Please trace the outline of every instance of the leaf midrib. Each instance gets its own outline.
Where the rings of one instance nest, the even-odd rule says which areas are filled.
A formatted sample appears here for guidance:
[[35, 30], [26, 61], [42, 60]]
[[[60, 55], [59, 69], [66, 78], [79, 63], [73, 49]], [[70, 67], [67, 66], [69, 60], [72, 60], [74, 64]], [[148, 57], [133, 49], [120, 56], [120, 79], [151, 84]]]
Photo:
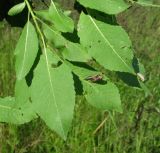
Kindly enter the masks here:
[[[54, 34], [62, 38], [66, 41], [65, 45], [67, 46], [68, 41], [69, 42], [71, 41], [69, 41], [62, 36], [62, 35], [51, 28], [46, 24], [44, 23], [48, 28], [49, 29], [54, 33], [56, 33]], [[81, 45], [78, 43], [73, 43], [72, 41], [72, 45], [76, 46], [74, 47], [76, 48], [80, 50], [82, 49], [77, 45], [75, 44], [77, 44]]]
[[64, 27], [66, 27], [66, 24], [64, 24], [63, 19], [62, 19], [60, 14], [57, 9], [55, 4], [54, 4], [53, 0], [51, 0], [53, 7], [54, 7], [59, 18]]
[[26, 57], [27, 50], [27, 46], [28, 42], [27, 44], [28, 39], [29, 29], [29, 22], [28, 20], [26, 33], [25, 46], [25, 51], [24, 52], [22, 65], [19, 77], [21, 78], [22, 73], [24, 69], [24, 65]]
[[44, 49], [45, 53], [44, 51], [46, 63], [48, 74], [50, 84], [50, 88], [52, 92], [52, 96], [53, 96], [56, 109], [59, 119], [61, 127], [63, 133], [63, 137], [65, 137], [65, 133], [63, 128], [62, 121], [60, 115], [61, 117], [56, 101], [56, 97], [54, 93], [54, 90], [52, 82], [53, 82], [51, 78], [51, 75], [49, 66], [47, 53], [46, 46]]
[[112, 50], [123, 63], [125, 64], [129, 71], [133, 72], [133, 71], [128, 65], [121, 57], [116, 51], [110, 42], [105, 36], [100, 29], [91, 16], [89, 16], [89, 18], [93, 24], [96, 28], [98, 32], [98, 34], [99, 32], [102, 37]]

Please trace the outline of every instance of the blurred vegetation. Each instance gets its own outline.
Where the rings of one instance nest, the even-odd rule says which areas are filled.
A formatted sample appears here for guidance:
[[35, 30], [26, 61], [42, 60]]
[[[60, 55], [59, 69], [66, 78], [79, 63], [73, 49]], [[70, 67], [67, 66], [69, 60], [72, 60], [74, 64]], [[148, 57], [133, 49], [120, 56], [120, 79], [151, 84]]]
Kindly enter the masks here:
[[[71, 130], [70, 130], [67, 141], [65, 142], [52, 131], [51, 132], [41, 120], [36, 120], [22, 126], [18, 126], [0, 123], [0, 153], [160, 153], [160, 52], [160, 9], [156, 8], [134, 6], [123, 13], [117, 16], [118, 21], [127, 31], [133, 43], [136, 55], [144, 65], [146, 70], [146, 84], [152, 94], [148, 95], [141, 91], [123, 84], [123, 82], [117, 79], [117, 86], [119, 87], [121, 95], [123, 108], [124, 112], [122, 114], [101, 112], [88, 105], [83, 97], [77, 95], [77, 100], [75, 110], [75, 114]], [[13, 24], [12, 19], [5, 14], [1, 14], [0, 23], [0, 97], [14, 94], [15, 73], [14, 70], [14, 57], [13, 52], [21, 31], [21, 28]], [[65, 8], [73, 8], [73, 1], [69, 0], [61, 0]], [[43, 3], [39, 3], [41, 0], [34, 1], [37, 7], [42, 8]], [[99, 130], [95, 131], [96, 129], [104, 120], [105, 122]], [[6, 12], [9, 7], [5, 6]], [[73, 10], [73, 14], [77, 11]]]

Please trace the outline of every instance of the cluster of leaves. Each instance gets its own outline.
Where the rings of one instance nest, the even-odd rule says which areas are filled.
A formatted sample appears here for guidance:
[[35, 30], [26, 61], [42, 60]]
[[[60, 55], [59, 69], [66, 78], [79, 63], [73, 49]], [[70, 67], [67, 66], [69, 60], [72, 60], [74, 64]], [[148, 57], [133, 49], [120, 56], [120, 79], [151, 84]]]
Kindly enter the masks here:
[[[135, 70], [134, 60], [135, 58], [133, 52], [132, 44], [127, 34], [123, 28], [113, 21], [114, 15], [115, 15], [129, 8], [134, 1], [116, 0], [103, 0], [99, 1], [95, 0], [77, 0], [83, 6], [83, 10], [80, 15], [77, 26], [69, 16], [71, 12], [67, 11], [62, 11], [58, 4], [51, 0], [50, 6], [48, 10], [33, 11], [29, 1], [25, 0], [24, 2], [17, 5], [10, 9], [8, 13], [10, 15], [15, 15], [21, 12], [26, 6], [28, 9], [28, 20], [23, 30], [14, 52], [16, 60], [15, 65], [16, 74], [15, 97], [0, 98], [0, 121], [16, 124], [23, 124], [39, 117], [44, 120], [47, 126], [58, 133], [65, 140], [70, 127], [73, 116], [75, 101], [76, 91], [82, 87], [83, 94], [88, 102], [93, 106], [105, 111], [115, 111], [122, 112], [120, 96], [118, 89], [114, 83], [104, 74], [100, 71], [95, 69], [90, 63], [97, 63], [107, 70], [125, 73], [129, 73], [138, 79], [136, 80], [141, 84], [140, 80], [144, 79], [139, 67]], [[69, 36], [74, 33], [77, 33], [78, 39], [73, 40]], [[148, 5], [146, 0], [139, 0], [139, 2]]]

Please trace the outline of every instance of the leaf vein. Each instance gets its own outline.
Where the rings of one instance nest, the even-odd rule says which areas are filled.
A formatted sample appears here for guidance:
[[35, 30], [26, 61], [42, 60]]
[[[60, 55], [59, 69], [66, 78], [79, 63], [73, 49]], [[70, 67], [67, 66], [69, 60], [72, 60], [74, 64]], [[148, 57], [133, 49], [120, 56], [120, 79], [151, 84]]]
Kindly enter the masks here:
[[121, 57], [116, 51], [112, 45], [109, 41], [104, 35], [101, 30], [100, 30], [98, 26], [95, 22], [91, 16], [89, 16], [90, 19], [92, 23], [93, 23], [97, 30], [103, 38], [107, 44], [108, 44], [113, 51], [118, 57], [126, 66], [132, 73], [132, 70], [128, 65]]

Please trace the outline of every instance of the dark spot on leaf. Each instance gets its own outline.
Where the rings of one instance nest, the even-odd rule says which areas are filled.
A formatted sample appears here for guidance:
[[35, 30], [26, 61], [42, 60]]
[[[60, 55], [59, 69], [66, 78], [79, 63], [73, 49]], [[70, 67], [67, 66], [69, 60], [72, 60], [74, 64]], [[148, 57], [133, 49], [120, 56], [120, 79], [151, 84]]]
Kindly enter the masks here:
[[23, 112], [21, 115], [24, 116]]
[[102, 42], [100, 41], [102, 40], [98, 40], [98, 43]]
[[17, 108], [20, 110], [21, 110], [21, 107]]
[[58, 67], [63, 63], [60, 61], [59, 60], [57, 64], [52, 63], [51, 66], [53, 68], [57, 68]]
[[29, 102], [32, 103], [32, 100], [30, 96], [29, 98]]
[[52, 63], [51, 66], [52, 68], [56, 68], [57, 66], [57, 65]]

